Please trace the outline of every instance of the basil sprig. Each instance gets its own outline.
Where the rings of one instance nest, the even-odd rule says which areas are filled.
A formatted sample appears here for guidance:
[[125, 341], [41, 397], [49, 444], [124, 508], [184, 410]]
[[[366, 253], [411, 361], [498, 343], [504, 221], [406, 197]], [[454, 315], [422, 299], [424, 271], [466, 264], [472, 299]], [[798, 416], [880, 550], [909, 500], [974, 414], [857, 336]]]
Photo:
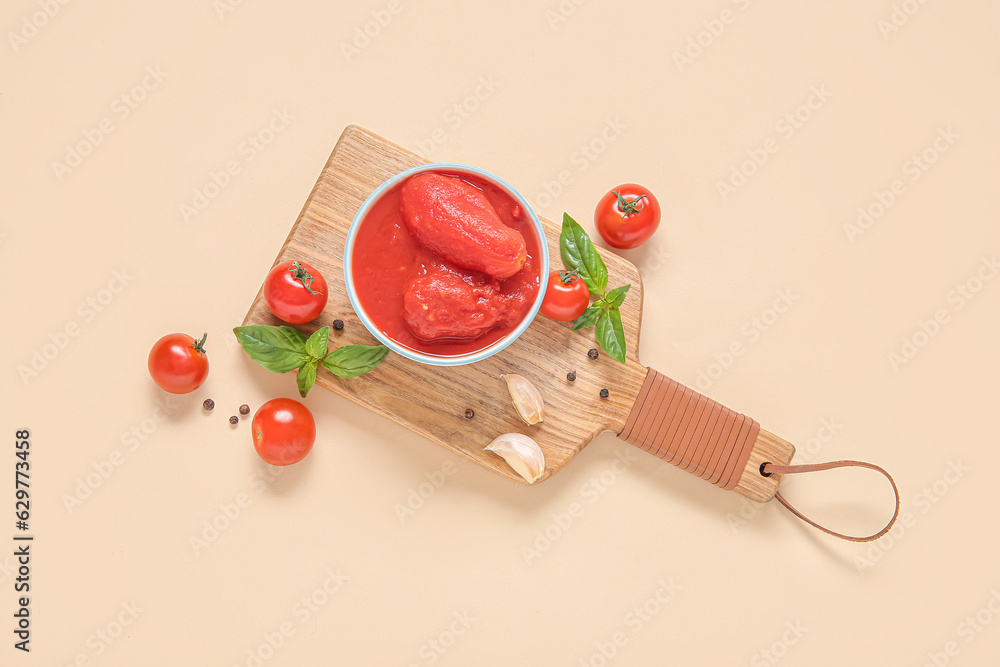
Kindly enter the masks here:
[[593, 295], [598, 296], [603, 296], [607, 288], [608, 274], [606, 266], [586, 232], [569, 214], [564, 213], [562, 228], [560, 236], [560, 252], [565, 268], [570, 271], [577, 270]]
[[234, 328], [236, 338], [250, 357], [264, 368], [272, 372], [281, 373], [297, 370], [297, 386], [301, 396], [305, 398], [316, 379], [318, 368], [321, 365], [335, 375], [342, 378], [355, 378], [379, 366], [389, 353], [389, 349], [382, 345], [347, 345], [327, 353], [330, 330], [328, 326], [317, 330], [308, 338], [300, 331], [290, 326], [248, 325]]
[[591, 292], [597, 298], [574, 323], [573, 329], [577, 330], [594, 326], [596, 339], [603, 350], [621, 363], [625, 363], [626, 347], [620, 308], [631, 285], [629, 284], [608, 290], [608, 271], [596, 248], [586, 232], [569, 214], [564, 213], [560, 241], [560, 253], [566, 270], [577, 270]]

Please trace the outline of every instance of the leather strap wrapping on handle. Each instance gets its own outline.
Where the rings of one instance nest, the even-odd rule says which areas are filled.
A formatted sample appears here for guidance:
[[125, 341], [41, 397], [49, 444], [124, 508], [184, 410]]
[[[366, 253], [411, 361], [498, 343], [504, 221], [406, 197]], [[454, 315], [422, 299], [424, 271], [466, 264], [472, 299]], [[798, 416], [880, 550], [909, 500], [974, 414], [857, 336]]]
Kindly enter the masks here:
[[731, 490], [737, 486], [760, 429], [757, 422], [716, 402], [650, 368], [619, 437], [724, 489]]
[[830, 535], [854, 542], [867, 542], [875, 540], [886, 534], [893, 526], [898, 516], [900, 508], [900, 501], [898, 489], [893, 479], [889, 473], [879, 466], [864, 462], [849, 460], [840, 460], [820, 464], [798, 465], [778, 465], [767, 463], [761, 464], [760, 471], [762, 475], [780, 474], [782, 475], [821, 471], [842, 467], [859, 467], [874, 470], [885, 476], [891, 484], [895, 497], [895, 507], [893, 515], [887, 525], [880, 531], [870, 536], [862, 537], [850, 536], [836, 532], [822, 526], [805, 516], [791, 505], [778, 491], [775, 495], [776, 499], [794, 515], [814, 527]]

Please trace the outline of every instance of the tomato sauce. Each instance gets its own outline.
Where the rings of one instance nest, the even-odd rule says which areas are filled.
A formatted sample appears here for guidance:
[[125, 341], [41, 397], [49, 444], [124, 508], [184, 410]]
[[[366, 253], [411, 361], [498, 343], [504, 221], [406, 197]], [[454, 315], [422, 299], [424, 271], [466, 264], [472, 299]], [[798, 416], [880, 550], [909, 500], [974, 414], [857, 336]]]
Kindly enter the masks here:
[[371, 207], [359, 226], [352, 253], [352, 276], [357, 297], [371, 320], [383, 334], [403, 346], [425, 354], [447, 356], [466, 354], [481, 350], [506, 336], [522, 322], [537, 295], [540, 282], [540, 260], [539, 243], [528, 217], [515, 200], [496, 186], [470, 175], [461, 174], [462, 180], [482, 191], [495, 209], [503, 223], [518, 230], [524, 238], [527, 249], [527, 260], [520, 271], [499, 283], [502, 294], [510, 296], [517, 306], [511, 316], [503, 323], [475, 338], [456, 338], [425, 340], [414, 335], [403, 319], [403, 294], [414, 279], [441, 265], [443, 260], [422, 247], [408, 232], [400, 211], [400, 195], [401, 183], [390, 189]]

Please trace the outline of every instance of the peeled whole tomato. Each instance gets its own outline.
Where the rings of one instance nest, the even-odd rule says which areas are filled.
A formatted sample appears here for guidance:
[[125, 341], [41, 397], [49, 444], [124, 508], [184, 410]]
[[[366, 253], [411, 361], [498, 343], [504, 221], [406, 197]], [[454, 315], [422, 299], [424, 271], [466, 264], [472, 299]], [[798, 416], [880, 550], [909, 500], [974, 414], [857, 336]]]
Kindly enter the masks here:
[[517, 230], [505, 225], [483, 192], [459, 178], [425, 171], [408, 179], [401, 189], [401, 212], [405, 225], [412, 236], [427, 249], [456, 266], [480, 272], [501, 280], [516, 274], [525, 264], [527, 253], [525, 240]]
[[416, 337], [426, 340], [445, 338], [474, 338], [507, 321], [512, 311], [509, 297], [502, 294], [496, 282], [480, 275], [465, 274], [445, 268], [434, 268], [426, 274], [416, 278], [403, 294], [403, 317], [407, 326]]
[[316, 433], [315, 420], [307, 407], [298, 401], [288, 398], [275, 398], [263, 404], [254, 415], [251, 430], [255, 449], [260, 457], [269, 464], [279, 466], [291, 465], [300, 461], [309, 453], [315, 441]]

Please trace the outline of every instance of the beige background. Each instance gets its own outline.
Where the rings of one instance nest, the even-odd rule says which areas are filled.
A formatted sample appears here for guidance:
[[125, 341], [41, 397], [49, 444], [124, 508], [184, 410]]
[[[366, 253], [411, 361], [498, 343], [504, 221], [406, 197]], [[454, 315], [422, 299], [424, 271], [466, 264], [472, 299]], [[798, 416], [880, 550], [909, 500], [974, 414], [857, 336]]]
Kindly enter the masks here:
[[[0, 653], [4, 665], [605, 665], [843, 665], [993, 664], [1000, 655], [1000, 577], [996, 565], [996, 427], [1000, 281], [983, 282], [1000, 247], [997, 223], [998, 5], [993, 2], [712, 2], [382, 2], [72, 2], [13, 0], [2, 9], [3, 214], [0, 220], [0, 282], [4, 289], [2, 413], [4, 479], [12, 479], [14, 429], [32, 429], [32, 653], [15, 651], [9, 630]], [[238, 405], [296, 393], [292, 381], [257, 370], [230, 341], [343, 127], [354, 122], [433, 159], [473, 162], [507, 178], [548, 218], [570, 212], [592, 230], [592, 207], [607, 188], [632, 179], [653, 188], [665, 208], [661, 229], [645, 247], [627, 254], [646, 278], [642, 361], [690, 385], [710, 373], [703, 390], [800, 446], [800, 461], [859, 457], [888, 467], [899, 482], [905, 518], [889, 536], [869, 546], [840, 542], [809, 529], [774, 504], [757, 507], [604, 434], [557, 476], [536, 488], [513, 485], [320, 388], [306, 400], [318, 420], [319, 440], [309, 459], [273, 478], [252, 452], [248, 422], [227, 424]], [[839, 528], [862, 531], [880, 527], [892, 500], [874, 474], [846, 472], [788, 480], [785, 490]], [[207, 332], [212, 374], [201, 390], [167, 404], [144, 370], [149, 346], [167, 331]], [[718, 185], [767, 144], [774, 152], [736, 191], [723, 198]], [[0, 613], [12, 626], [14, 562], [0, 555]], [[892, 203], [868, 229], [849, 233], [861, 206], [875, 210], [898, 178]], [[13, 534], [13, 483], [0, 492], [3, 542]], [[922, 345], [912, 360], [892, 364], [905, 338]], [[786, 313], [768, 312], [780, 292], [793, 295]], [[584, 508], [569, 526], [563, 516], [574, 502]], [[730, 361], [723, 353], [737, 341], [744, 352]], [[219, 406], [206, 416], [199, 405], [208, 396]], [[926, 171], [912, 160], [927, 151]]]

